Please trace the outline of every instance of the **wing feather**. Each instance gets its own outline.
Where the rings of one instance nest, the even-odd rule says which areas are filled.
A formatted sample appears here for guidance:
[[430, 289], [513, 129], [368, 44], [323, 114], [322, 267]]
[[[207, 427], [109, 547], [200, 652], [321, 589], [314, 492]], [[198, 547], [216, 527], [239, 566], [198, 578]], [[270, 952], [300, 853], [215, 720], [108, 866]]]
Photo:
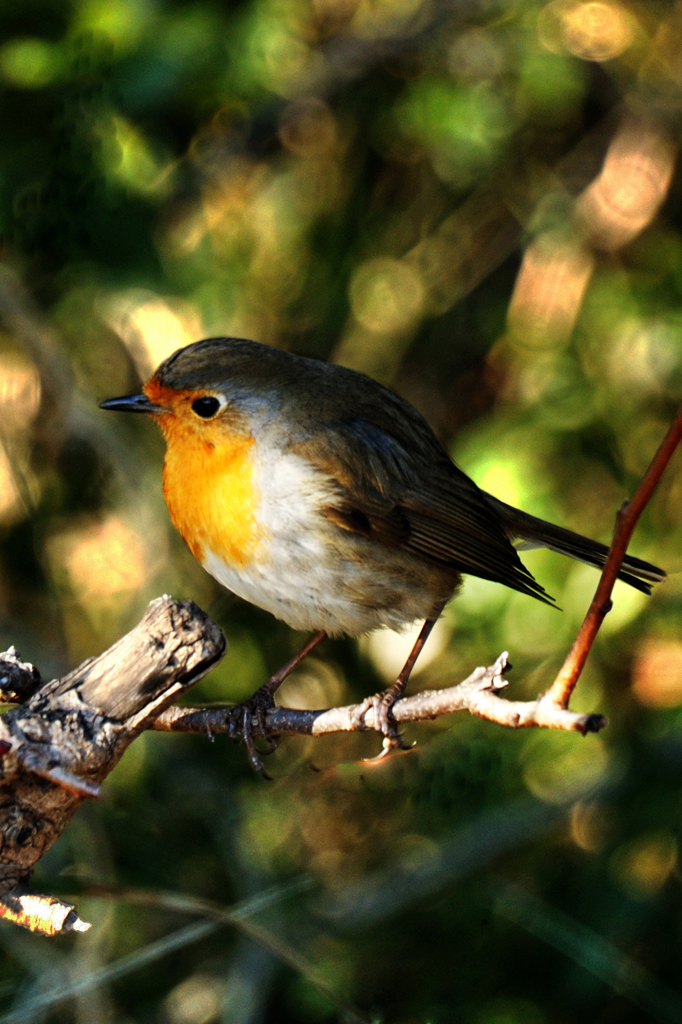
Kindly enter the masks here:
[[410, 444], [410, 438], [397, 438], [371, 421], [358, 418], [336, 424], [306, 441], [297, 443], [294, 450], [317, 466], [333, 483], [333, 496], [323, 513], [342, 529], [367, 537], [387, 547], [398, 547], [434, 564], [501, 583], [548, 603], [553, 602], [521, 562], [498, 515], [475, 484], [453, 464], [431, 433], [427, 455], [431, 472], [425, 473], [424, 444]]

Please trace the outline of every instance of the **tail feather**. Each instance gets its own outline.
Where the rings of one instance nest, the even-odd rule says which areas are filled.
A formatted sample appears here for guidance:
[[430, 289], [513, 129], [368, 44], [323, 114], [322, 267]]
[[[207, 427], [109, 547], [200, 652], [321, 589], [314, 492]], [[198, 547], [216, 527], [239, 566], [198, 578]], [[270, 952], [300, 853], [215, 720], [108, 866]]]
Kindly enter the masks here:
[[[593, 566], [597, 568], [603, 567], [609, 549], [604, 545], [571, 531], [532, 516], [506, 504], [486, 493], [486, 498], [500, 518], [517, 550], [536, 548], [546, 548]], [[641, 559], [626, 555], [618, 575], [619, 579], [645, 594], [651, 594], [652, 585], [666, 578], [665, 571]]]

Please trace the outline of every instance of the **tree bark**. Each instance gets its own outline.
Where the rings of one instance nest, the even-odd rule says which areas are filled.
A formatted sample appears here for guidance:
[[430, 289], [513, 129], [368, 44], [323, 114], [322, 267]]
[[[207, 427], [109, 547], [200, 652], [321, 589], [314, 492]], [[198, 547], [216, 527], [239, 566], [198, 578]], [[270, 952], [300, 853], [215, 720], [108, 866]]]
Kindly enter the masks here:
[[0, 659], [0, 685], [4, 698], [30, 695], [26, 701], [0, 717], [0, 915], [46, 934], [82, 927], [69, 904], [28, 893], [26, 882], [35, 864], [62, 833], [72, 815], [85, 799], [98, 796], [99, 784], [117, 764], [126, 748], [161, 712], [184, 693], [220, 660], [227, 648], [223, 632], [191, 601], [177, 602], [166, 596], [153, 601], [139, 624], [104, 654], [89, 660], [64, 677], [41, 685], [35, 669], [20, 662], [13, 649]]

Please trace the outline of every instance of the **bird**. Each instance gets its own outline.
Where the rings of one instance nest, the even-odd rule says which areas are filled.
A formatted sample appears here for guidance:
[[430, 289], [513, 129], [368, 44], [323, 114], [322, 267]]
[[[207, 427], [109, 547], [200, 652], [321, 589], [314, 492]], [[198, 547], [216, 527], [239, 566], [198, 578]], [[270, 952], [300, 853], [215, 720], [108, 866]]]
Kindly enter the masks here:
[[[384, 752], [401, 743], [390, 709], [403, 694], [415, 662], [441, 612], [468, 575], [491, 580], [550, 605], [555, 601], [522, 563], [517, 550], [540, 546], [600, 568], [609, 550], [604, 545], [526, 513], [485, 492], [454, 463], [423, 416], [412, 405], [375, 380], [354, 370], [242, 338], [216, 337], [189, 344], [165, 358], [138, 394], [103, 401], [101, 409], [148, 414], [159, 424], [166, 443], [162, 488], [172, 521], [199, 562], [222, 586], [299, 630], [314, 634], [299, 652], [233, 713], [254, 767], [267, 777], [253, 739], [266, 736], [265, 715], [281, 682], [326, 636], [359, 636], [379, 627], [399, 629], [419, 621], [424, 623], [409, 657], [393, 686], [358, 705], [358, 723], [371, 705], [384, 738]], [[666, 576], [663, 569], [626, 555], [618, 578], [645, 594]]]

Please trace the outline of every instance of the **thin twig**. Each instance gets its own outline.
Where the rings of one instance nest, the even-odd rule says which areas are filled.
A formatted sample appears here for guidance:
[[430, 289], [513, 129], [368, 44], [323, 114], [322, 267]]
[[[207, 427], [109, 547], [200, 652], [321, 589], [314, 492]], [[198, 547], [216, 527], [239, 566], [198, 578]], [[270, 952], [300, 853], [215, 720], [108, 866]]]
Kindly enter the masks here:
[[9, 891], [0, 896], [0, 918], [19, 925], [31, 931], [50, 936], [72, 932], [83, 932], [89, 930], [91, 925], [80, 918], [76, 909], [73, 905], [58, 898], [38, 894], [29, 891], [25, 883], [20, 883]]
[[682, 437], [682, 406], [644, 476], [632, 500], [624, 504], [617, 514], [615, 531], [608, 555], [593, 599], [578, 634], [564, 663], [551, 686], [542, 699], [547, 703], [566, 708], [605, 616], [611, 610], [611, 595], [620, 567], [638, 520], [650, 499]]
[[[468, 710], [471, 714], [514, 728], [538, 726], [585, 733], [598, 731], [606, 725], [606, 718], [597, 714], [579, 714], [560, 707], [551, 707], [541, 698], [534, 701], [508, 701], [497, 694], [509, 684], [504, 674], [508, 666], [508, 652], [503, 652], [492, 666], [475, 669], [467, 679], [452, 687], [433, 691], [423, 691], [413, 696], [403, 698], [394, 705], [392, 712], [397, 724], [434, 719], [443, 715]], [[304, 735], [319, 736], [337, 732], [380, 731], [380, 724], [375, 721], [374, 709], [370, 706], [358, 721], [355, 713], [359, 705], [313, 711], [276, 707], [266, 714], [267, 735]], [[162, 713], [148, 727], [160, 731], [177, 731], [212, 735], [229, 731], [229, 709], [223, 706], [200, 708], [173, 706]]]

